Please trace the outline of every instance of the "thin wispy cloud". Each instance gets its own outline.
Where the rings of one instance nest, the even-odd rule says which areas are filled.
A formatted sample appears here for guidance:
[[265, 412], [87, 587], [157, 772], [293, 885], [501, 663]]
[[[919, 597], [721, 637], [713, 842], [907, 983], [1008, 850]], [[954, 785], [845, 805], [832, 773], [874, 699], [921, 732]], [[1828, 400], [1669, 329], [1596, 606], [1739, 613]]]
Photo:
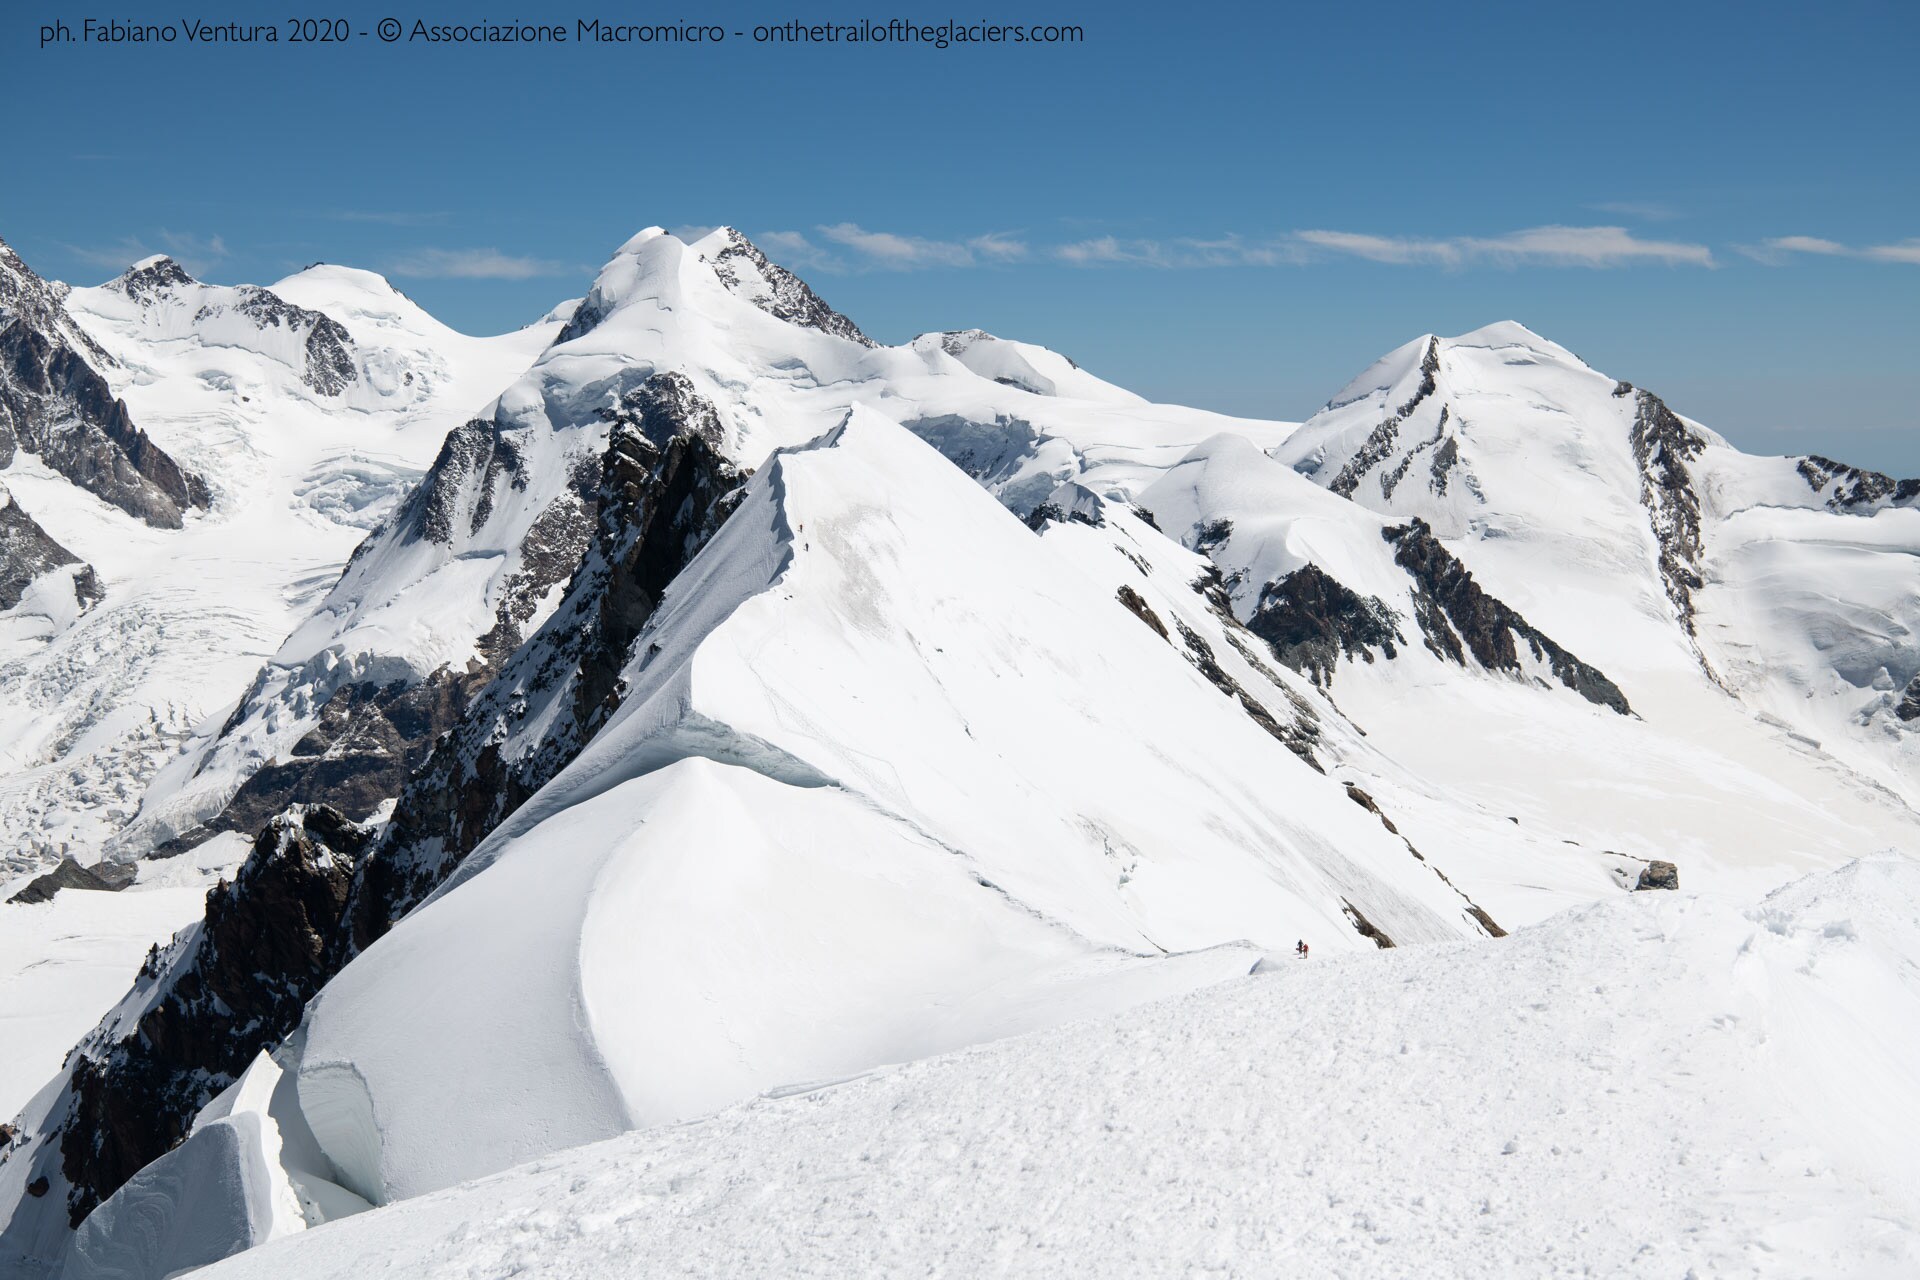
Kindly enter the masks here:
[[404, 228], [443, 225], [451, 220], [452, 214], [446, 211], [431, 211], [335, 210], [322, 212], [318, 216], [327, 220], [348, 223], [380, 225]]
[[228, 246], [220, 235], [204, 236], [167, 230], [161, 230], [147, 235], [129, 235], [112, 244], [91, 246], [64, 244], [64, 248], [76, 258], [91, 265], [117, 273], [139, 260], [161, 253], [172, 257], [192, 275], [202, 275], [229, 256]]
[[1920, 238], [1909, 238], [1902, 241], [1878, 245], [1852, 246], [1829, 239], [1802, 235], [1771, 238], [1756, 245], [1738, 246], [1740, 252], [1757, 261], [1774, 266], [1784, 265], [1796, 256], [1841, 257], [1872, 261], [1920, 265]]
[[831, 273], [866, 271], [908, 271], [941, 268], [968, 268], [1016, 263], [1032, 257], [1032, 247], [1014, 232], [992, 231], [957, 241], [869, 229], [853, 222], [816, 226], [811, 232], [780, 230], [758, 232], [751, 238], [773, 258], [792, 268]]
[[816, 227], [811, 233], [789, 230], [762, 232], [754, 238], [771, 255], [796, 269], [828, 272], [980, 267], [1043, 260], [1081, 267], [1138, 267], [1172, 269], [1297, 266], [1344, 257], [1389, 264], [1461, 267], [1470, 264], [1613, 267], [1641, 264], [1715, 266], [1707, 245], [1643, 238], [1620, 226], [1542, 226], [1489, 237], [1400, 237], [1325, 229], [1300, 230], [1261, 238], [1232, 233], [1210, 237], [1125, 237], [1109, 234], [1041, 245], [1013, 233], [992, 232], [964, 239], [939, 239], [867, 228], [852, 221]]
[[813, 242], [801, 231], [765, 231], [751, 237], [755, 244], [774, 259], [791, 268], [831, 272], [846, 270], [845, 264]]
[[1163, 240], [1099, 237], [1056, 246], [1051, 255], [1059, 261], [1081, 266], [1132, 265], [1166, 268], [1301, 265], [1319, 260], [1353, 258], [1384, 264], [1460, 267], [1473, 263], [1601, 268], [1643, 264], [1714, 266], [1713, 254], [1705, 245], [1639, 238], [1621, 226], [1544, 226], [1490, 237], [1404, 237], [1325, 229], [1302, 230], [1259, 241], [1230, 236], [1209, 240], [1190, 238]]
[[1568, 266], [1608, 267], [1640, 263], [1706, 266], [1715, 265], [1711, 252], [1705, 245], [1673, 241], [1642, 239], [1621, 226], [1553, 226], [1538, 227], [1490, 238], [1462, 238], [1453, 242], [1469, 257], [1494, 260]]
[[890, 269], [904, 270], [935, 266], [960, 267], [1017, 261], [1027, 256], [1028, 246], [1022, 241], [1007, 233], [991, 232], [962, 241], [941, 240], [881, 231], [872, 231], [850, 222], [816, 228], [820, 235], [867, 264]]
[[1920, 265], [1920, 238], [1911, 238], [1898, 243], [1871, 247], [1864, 251], [1864, 256], [1874, 260]]
[[1145, 238], [1120, 238], [1108, 235], [1070, 242], [1053, 247], [1049, 256], [1066, 264], [1089, 267], [1127, 265], [1167, 269], [1217, 267], [1298, 265], [1307, 259], [1307, 251], [1298, 240], [1248, 240], [1235, 234], [1208, 239], [1188, 237], [1161, 240]]
[[506, 254], [495, 248], [462, 249], [456, 250], [429, 248], [412, 251], [395, 259], [386, 266], [386, 274], [402, 277], [423, 278], [520, 280], [545, 277], [582, 274], [582, 269], [573, 265], [553, 260]]
[[1463, 258], [1463, 251], [1456, 242], [1322, 230], [1308, 230], [1294, 234], [1298, 242], [1333, 255], [1355, 257], [1384, 264], [1403, 265], [1430, 263], [1456, 266]]
[[1052, 252], [1052, 256], [1070, 264], [1087, 266], [1110, 265], [1138, 265], [1162, 267], [1173, 265], [1158, 242], [1146, 239], [1122, 239], [1109, 235], [1059, 245]]
[[1600, 202], [1584, 206], [1592, 211], [1640, 221], [1671, 221], [1682, 216], [1679, 211], [1668, 205], [1658, 202], [1629, 200]]

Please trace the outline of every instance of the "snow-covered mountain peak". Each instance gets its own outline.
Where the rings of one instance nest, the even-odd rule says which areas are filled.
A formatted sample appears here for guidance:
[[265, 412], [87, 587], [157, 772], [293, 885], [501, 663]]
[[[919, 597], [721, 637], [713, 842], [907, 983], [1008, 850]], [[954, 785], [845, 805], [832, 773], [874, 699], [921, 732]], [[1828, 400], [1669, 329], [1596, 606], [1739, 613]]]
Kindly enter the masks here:
[[319, 395], [336, 398], [361, 379], [350, 333], [331, 317], [293, 303], [274, 291], [253, 285], [225, 286], [200, 283], [169, 257], [144, 260], [101, 288], [74, 290], [68, 305], [108, 326], [143, 330], [147, 341], [238, 348], [269, 357], [292, 370], [300, 382]]
[[192, 286], [198, 283], [179, 263], [167, 255], [161, 254], [144, 258], [133, 264], [120, 276], [102, 286], [139, 301], [175, 288]]
[[641, 246], [648, 242], [668, 234], [663, 227], [655, 225], [643, 228], [622, 245], [617, 255], [625, 255], [637, 252]]
[[1518, 321], [1501, 320], [1461, 335], [1440, 340], [1443, 351], [1458, 350], [1484, 350], [1498, 352], [1525, 352], [1535, 357], [1584, 369], [1589, 368], [1579, 357], [1566, 348], [1537, 333]]
[[384, 276], [372, 271], [318, 262], [270, 285], [270, 291], [290, 304], [325, 315], [340, 323], [364, 353], [387, 346], [408, 352], [459, 344], [467, 338], [425, 311]]
[[847, 318], [829, 307], [804, 281], [771, 261], [740, 231], [724, 225], [695, 243], [692, 249], [713, 268], [715, 275], [729, 290], [775, 317], [870, 346], [876, 345]]
[[626, 241], [597, 273], [594, 282], [554, 342], [556, 347], [567, 345], [590, 334], [615, 313], [629, 306], [668, 302], [678, 291], [674, 281], [686, 252], [686, 245], [660, 228], [651, 226]]

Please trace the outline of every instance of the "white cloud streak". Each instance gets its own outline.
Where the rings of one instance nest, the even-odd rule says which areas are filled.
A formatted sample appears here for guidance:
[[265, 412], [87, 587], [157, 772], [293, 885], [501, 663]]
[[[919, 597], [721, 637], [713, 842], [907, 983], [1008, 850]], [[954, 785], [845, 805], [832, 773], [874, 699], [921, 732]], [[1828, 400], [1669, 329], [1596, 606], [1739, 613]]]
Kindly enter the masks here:
[[118, 273], [136, 261], [163, 252], [174, 258], [192, 275], [200, 276], [229, 256], [229, 251], [221, 235], [205, 236], [161, 230], [149, 236], [131, 235], [112, 245], [88, 247], [68, 244], [63, 246], [77, 258], [92, 265]]
[[1027, 256], [1028, 245], [1008, 233], [993, 232], [962, 241], [939, 240], [866, 229], [853, 222], [817, 227], [818, 233], [865, 265], [892, 270], [909, 270], [930, 267], [968, 267], [985, 263], [1017, 262]]
[[1797, 255], [1849, 258], [1870, 261], [1920, 265], [1920, 238], [1909, 238], [1898, 242], [1858, 247], [1823, 238], [1803, 235], [1794, 235], [1769, 239], [1756, 245], [1738, 246], [1740, 252], [1757, 261], [1774, 266], [1785, 265]]
[[1416, 238], [1322, 229], [1297, 231], [1263, 241], [1232, 236], [1209, 240], [1186, 238], [1165, 241], [1100, 237], [1058, 246], [1051, 256], [1076, 266], [1139, 265], [1167, 268], [1300, 265], [1328, 259], [1353, 258], [1384, 264], [1459, 267], [1475, 263], [1603, 268], [1642, 264], [1714, 266], [1712, 252], [1704, 245], [1641, 238], [1618, 226], [1579, 227], [1555, 225], [1532, 228], [1492, 237]]
[[558, 261], [506, 254], [494, 248], [452, 250], [426, 247], [406, 254], [392, 261], [386, 268], [387, 274], [400, 277], [431, 278], [520, 280], [580, 273], [580, 268]]
[[1606, 268], [1635, 265], [1716, 266], [1712, 251], [1703, 244], [1643, 238], [1619, 226], [1542, 226], [1486, 237], [1420, 238], [1323, 229], [1302, 230], [1259, 239], [1240, 236], [1153, 238], [1102, 235], [1042, 246], [1012, 233], [994, 232], [966, 239], [938, 239], [870, 229], [853, 222], [815, 227], [812, 233], [788, 230], [759, 233], [755, 238], [771, 255], [797, 269], [823, 271], [956, 269], [1009, 264], [1039, 259], [1080, 267], [1141, 267], [1165, 269], [1302, 266], [1313, 262], [1351, 258], [1391, 265], [1421, 265], [1458, 268], [1473, 264]]

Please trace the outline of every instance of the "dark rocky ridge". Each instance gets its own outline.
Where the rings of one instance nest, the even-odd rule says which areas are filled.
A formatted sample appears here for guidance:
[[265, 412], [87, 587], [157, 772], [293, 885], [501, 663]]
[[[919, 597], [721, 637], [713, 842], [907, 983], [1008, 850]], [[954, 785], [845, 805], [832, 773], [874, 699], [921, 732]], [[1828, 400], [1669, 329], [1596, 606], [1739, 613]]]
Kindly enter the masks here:
[[1430, 652], [1463, 665], [1468, 653], [1486, 669], [1526, 674], [1521, 664], [1519, 644], [1524, 642], [1535, 660], [1546, 664], [1555, 679], [1587, 700], [1622, 714], [1632, 714], [1626, 698], [1612, 681], [1535, 628], [1509, 606], [1483, 590], [1462, 563], [1435, 537], [1426, 522], [1416, 518], [1410, 524], [1383, 529], [1382, 536], [1396, 547], [1395, 561], [1416, 580], [1415, 616]]
[[806, 282], [766, 258], [762, 252], [737, 230], [722, 228], [727, 243], [716, 253], [706, 259], [721, 282], [737, 292], [741, 284], [742, 266], [758, 273], [769, 285], [771, 297], [752, 299], [756, 306], [779, 319], [848, 339], [869, 347], [879, 345], [863, 333], [850, 319], [834, 310], [819, 297]]
[[1693, 594], [1704, 584], [1701, 572], [1702, 538], [1700, 504], [1687, 464], [1704, 452], [1706, 440], [1691, 430], [1656, 396], [1621, 381], [1613, 390], [1614, 397], [1634, 396], [1636, 412], [1629, 437], [1640, 475], [1640, 493], [1658, 548], [1658, 566], [1664, 587], [1681, 625], [1690, 638], [1696, 633]]
[[[1392, 454], [1402, 423], [1436, 390], [1439, 365], [1437, 337], [1430, 337], [1420, 366], [1421, 377], [1412, 396], [1376, 427], [1335, 477], [1329, 488], [1344, 497], [1351, 497], [1362, 478]], [[1383, 491], [1390, 493], [1390, 487], [1383, 484]]]
[[210, 493], [203, 479], [184, 470], [137, 426], [95, 365], [108, 363], [105, 354], [72, 323], [55, 291], [0, 241], [0, 468], [10, 465], [18, 449], [30, 452], [77, 486], [155, 527], [180, 528], [185, 509], [210, 506]]
[[[1424, 451], [1435, 450], [1435, 457], [1430, 464], [1432, 480], [1436, 492], [1444, 493], [1446, 482], [1446, 472], [1458, 458], [1457, 441], [1446, 433], [1451, 416], [1451, 409], [1442, 404], [1437, 424], [1432, 435], [1406, 452], [1393, 470], [1381, 475], [1380, 486], [1382, 497], [1390, 499], [1415, 462]], [[1444, 441], [1450, 448], [1451, 455], [1444, 468], [1440, 463], [1438, 446]]]
[[[366, 946], [434, 889], [485, 836], [566, 765], [619, 705], [625, 691], [618, 680], [634, 640], [671, 582], [732, 513], [747, 475], [717, 450], [723, 432], [717, 413], [683, 375], [671, 371], [652, 376], [609, 415], [609, 442], [602, 459], [594, 534], [556, 614], [502, 671], [404, 790], [382, 840], [357, 886], [350, 953]], [[523, 730], [530, 715], [559, 699], [564, 709], [535, 741]]]
[[[328, 807], [297, 807], [269, 821], [233, 885], [210, 894], [207, 921], [149, 960], [136, 991], [148, 1000], [136, 1026], [105, 1029], [82, 1045], [71, 1071], [71, 1110], [59, 1143], [75, 1223], [137, 1171], [183, 1139], [195, 1113], [257, 1054], [295, 1030], [308, 999], [343, 965], [437, 887], [478, 843], [576, 755], [625, 695], [618, 679], [635, 639], [669, 584], [737, 505], [744, 473], [715, 451], [719, 418], [682, 375], [668, 372], [651, 378], [614, 411], [596, 490], [593, 536], [556, 613], [462, 711], [400, 794], [393, 817], [378, 836]], [[381, 725], [357, 714], [380, 703], [377, 695], [353, 701], [312, 743], [348, 760], [358, 739], [390, 752]], [[423, 712], [423, 724], [436, 723], [451, 703]], [[372, 774], [354, 774], [343, 784], [349, 794]], [[530, 717], [560, 708], [529, 733]], [[308, 778], [324, 791], [324, 774]]]
[[1837, 512], [1845, 512], [1888, 505], [1911, 505], [1920, 495], [1920, 478], [1896, 479], [1880, 472], [1854, 467], [1821, 455], [1809, 455], [1798, 460], [1796, 470], [1814, 492], [1825, 494], [1828, 508]]
[[91, 868], [83, 866], [68, 855], [53, 870], [36, 878], [7, 900], [11, 904], [32, 904], [50, 901], [63, 889], [100, 892], [114, 892], [123, 889], [135, 879], [137, 869], [127, 864], [103, 863]]
[[235, 879], [209, 891], [205, 919], [150, 955], [118, 1020], [111, 1018], [71, 1056], [69, 1112], [60, 1135], [61, 1169], [69, 1183], [69, 1221], [75, 1226], [130, 1176], [185, 1138], [195, 1113], [238, 1076], [259, 1052], [296, 1026], [306, 1003], [330, 974], [329, 943], [341, 923], [352, 876], [372, 833], [323, 806], [279, 816], [262, 831]]
[[291, 304], [265, 288], [240, 285], [238, 309], [263, 329], [284, 324], [291, 330], [305, 329], [303, 382], [324, 396], [338, 396], [359, 378], [352, 340], [345, 328], [329, 316]]
[[[78, 558], [56, 541], [0, 486], [0, 611], [11, 609], [20, 602], [33, 582], [48, 572], [70, 565], [81, 564]], [[104, 592], [92, 567], [83, 565], [73, 579], [77, 602], [84, 608], [103, 599]]]

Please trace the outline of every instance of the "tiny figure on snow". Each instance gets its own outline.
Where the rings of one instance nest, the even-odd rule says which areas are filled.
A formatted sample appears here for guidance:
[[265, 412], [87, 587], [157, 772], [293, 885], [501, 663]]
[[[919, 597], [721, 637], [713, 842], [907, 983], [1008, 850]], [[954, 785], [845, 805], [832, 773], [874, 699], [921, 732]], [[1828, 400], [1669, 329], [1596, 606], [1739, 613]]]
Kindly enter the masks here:
[[1299, 958], [1304, 960], [1308, 958], [1309, 952], [1308, 945], [1303, 939], [1297, 942], [1296, 953]]

